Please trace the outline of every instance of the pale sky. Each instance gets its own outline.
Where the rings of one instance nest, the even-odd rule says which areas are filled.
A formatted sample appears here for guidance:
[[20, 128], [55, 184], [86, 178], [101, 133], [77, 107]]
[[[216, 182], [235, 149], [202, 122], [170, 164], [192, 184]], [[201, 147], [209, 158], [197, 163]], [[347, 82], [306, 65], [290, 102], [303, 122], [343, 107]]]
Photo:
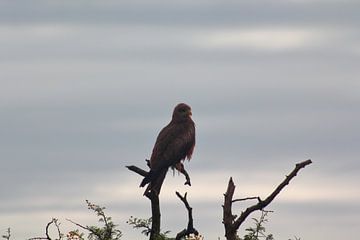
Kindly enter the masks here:
[[[197, 143], [192, 161], [184, 163], [192, 179], [192, 187], [183, 186], [184, 178], [169, 172], [161, 194], [163, 230], [170, 230], [174, 236], [187, 225], [185, 208], [175, 195], [175, 191], [188, 192], [188, 199], [193, 208], [195, 227], [208, 239], [224, 239], [222, 215], [223, 194], [230, 176], [234, 177], [237, 198], [252, 196], [266, 197], [294, 167], [295, 163], [311, 158], [314, 163], [301, 171], [267, 209], [273, 210], [266, 228], [277, 240], [298, 237], [305, 240], [357, 240], [360, 223], [360, 126], [360, 65], [360, 2], [355, 0], [231, 1], [120, 1], [0, 1], [0, 165], [0, 229], [2, 234], [11, 226], [13, 239], [23, 239], [44, 235], [45, 227], [52, 217], [59, 218], [63, 232], [74, 228], [65, 218], [89, 225], [97, 223], [97, 217], [86, 208], [85, 199], [105, 207], [124, 234], [123, 239], [147, 239], [124, 222], [131, 216], [150, 218], [149, 201], [142, 196], [143, 189], [138, 188], [141, 178], [126, 169], [126, 165], [145, 167], [144, 159], [149, 157], [158, 132], [170, 121], [173, 107], [181, 101], [191, 105], [197, 129]], [[237, 204], [233, 211], [239, 213], [252, 202]], [[252, 224], [250, 219], [239, 231], [244, 236], [244, 229]]]

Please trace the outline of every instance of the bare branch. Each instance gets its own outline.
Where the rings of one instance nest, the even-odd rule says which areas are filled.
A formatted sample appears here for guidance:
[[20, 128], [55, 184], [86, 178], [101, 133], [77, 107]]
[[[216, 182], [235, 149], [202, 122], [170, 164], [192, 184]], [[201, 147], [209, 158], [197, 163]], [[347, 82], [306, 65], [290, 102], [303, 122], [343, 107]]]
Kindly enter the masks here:
[[136, 166], [132, 165], [133, 166], [126, 166], [128, 169], [144, 177], [148, 174], [148, 172]]
[[285, 186], [289, 184], [290, 180], [296, 176], [299, 170], [312, 163], [310, 159], [297, 164], [296, 164], [295, 168], [278, 186], [265, 200], [258, 199], [258, 203], [249, 207], [243, 212], [242, 212], [240, 216], [236, 218], [232, 213], [232, 204], [235, 200], [232, 200], [235, 189], [235, 186], [231, 177], [229, 181], [227, 190], [224, 196], [225, 196], [223, 210], [223, 221], [225, 229], [225, 235], [228, 240], [235, 240], [237, 231], [240, 226], [251, 213], [257, 210], [261, 210], [268, 206], [281, 191]]
[[[150, 240], [155, 240], [160, 234], [160, 217], [161, 217], [159, 201], [159, 197], [158, 193], [157, 193], [152, 190], [149, 190], [151, 191], [144, 194], [151, 202], [152, 216], [152, 223], [150, 235]], [[144, 177], [147, 176], [148, 172], [136, 166], [132, 165], [133, 166], [126, 166], [129, 170], [134, 172]], [[149, 168], [150, 166], [150, 161], [146, 159], [147, 165]]]
[[[150, 240], [155, 240], [160, 233], [161, 216], [159, 202], [159, 194], [152, 190], [149, 191], [151, 192], [146, 192], [144, 195], [151, 201], [152, 217], [152, 223], [150, 235]], [[144, 177], [149, 173], [149, 172], [142, 169], [136, 166], [132, 165], [130, 166], [126, 166], [129, 170], [134, 172]], [[188, 228], [183, 236], [188, 235], [188, 234], [198, 232], [193, 228], [192, 223], [192, 216], [193, 215], [189, 215], [189, 225], [190, 223], [190, 218], [191, 220], [191, 229], [188, 225]], [[184, 168], [181, 168], [179, 171], [185, 176], [186, 180], [185, 185], [187, 185], [191, 186], [190, 178], [188, 174]], [[184, 198], [180, 195], [177, 196], [184, 202], [184, 203], [189, 212], [189, 214], [192, 214], [191, 209], [187, 202], [186, 197], [186, 193]], [[150, 161], [146, 159], [147, 165], [149, 168], [150, 166]]]
[[187, 229], [182, 230], [182, 231], [177, 234], [175, 239], [178, 240], [184, 237], [185, 236], [189, 236], [190, 234], [194, 234], [196, 237], [199, 233], [198, 232], [193, 226], [192, 208], [190, 206], [187, 200], [187, 193], [183, 194], [185, 195], [183, 196], [178, 192], [176, 192], [176, 194], [184, 204], [188, 212], [188, 224]]
[[59, 239], [59, 240], [63, 237], [62, 236], [60, 229], [60, 223], [58, 223], [58, 219], [53, 219], [54, 221], [54, 223], [56, 227], [58, 233]]
[[86, 226], [84, 226], [71, 220], [72, 219], [66, 219], [66, 220], [79, 227], [85, 230], [89, 230], [90, 229]]
[[51, 240], [51, 237], [49, 235], [49, 229], [50, 225], [54, 222], [54, 219], [52, 219], [52, 221], [47, 224], [46, 229], [46, 235], [47, 239]]
[[236, 238], [236, 233], [237, 229], [234, 226], [233, 222], [235, 217], [232, 213], [232, 200], [235, 189], [235, 186], [232, 177], [230, 177], [226, 193], [224, 195], [223, 216], [223, 222], [225, 229], [225, 235], [228, 240], [235, 240]]
[[45, 233], [46, 237], [35, 237], [27, 239], [29, 240], [52, 240], [52, 239], [49, 234], [49, 229], [52, 223], [53, 224], [56, 226], [59, 236], [59, 240], [62, 238], [58, 222], [59, 221], [55, 218], [54, 218], [49, 222], [48, 222], [45, 229]]
[[152, 215], [152, 223], [150, 235], [150, 240], [155, 240], [160, 234], [161, 218], [160, 220], [161, 215], [160, 210], [159, 196], [155, 191], [151, 190], [150, 192], [146, 193], [146, 196], [150, 199], [151, 203]]
[[231, 201], [234, 202], [232, 203], [241, 201], [252, 200], [256, 199], [260, 202], [261, 201], [260, 197], [245, 197], [247, 198], [235, 199]]

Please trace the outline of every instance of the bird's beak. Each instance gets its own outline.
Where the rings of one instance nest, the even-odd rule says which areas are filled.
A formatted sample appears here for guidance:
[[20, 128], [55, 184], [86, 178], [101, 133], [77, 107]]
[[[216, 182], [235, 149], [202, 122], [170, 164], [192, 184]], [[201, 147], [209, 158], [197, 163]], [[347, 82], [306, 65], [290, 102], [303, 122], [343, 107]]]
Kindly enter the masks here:
[[190, 109], [188, 113], [190, 117], [191, 115], [192, 117], [192, 111]]

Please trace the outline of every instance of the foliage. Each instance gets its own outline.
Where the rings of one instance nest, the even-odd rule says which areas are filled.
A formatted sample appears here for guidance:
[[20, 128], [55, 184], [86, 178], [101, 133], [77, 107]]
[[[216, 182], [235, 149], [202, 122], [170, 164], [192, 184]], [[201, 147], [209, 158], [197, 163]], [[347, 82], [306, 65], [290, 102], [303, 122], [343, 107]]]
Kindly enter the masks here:
[[152, 220], [151, 218], [147, 219], [142, 219], [131, 216], [129, 220], [126, 223], [133, 227], [135, 229], [140, 229], [142, 234], [146, 235], [147, 236], [150, 234], [151, 230], [151, 224]]
[[[70, 220], [68, 221], [70, 221], [76, 225], [88, 231], [89, 232], [88, 239], [91, 240], [120, 240], [122, 236], [122, 232], [116, 228], [118, 226], [117, 225], [113, 223], [112, 218], [106, 216], [104, 211], [106, 207], [101, 207], [98, 205], [94, 204], [87, 200], [86, 199], [87, 206], [88, 204], [88, 209], [93, 210], [97, 215], [100, 218], [97, 220], [105, 226], [100, 227], [96, 226], [83, 226]], [[73, 230], [75, 231], [70, 231], [67, 235], [68, 240], [83, 240], [83, 233], [82, 233], [78, 230]]]
[[111, 217], [107, 217], [104, 212], [105, 208], [106, 207], [101, 207], [95, 204], [92, 204], [90, 201], [86, 200], [87, 206], [88, 204], [88, 209], [92, 210], [96, 213], [99, 218], [98, 221], [103, 223], [104, 225], [103, 227], [91, 226], [87, 226], [89, 232], [90, 230], [89, 237], [88, 235], [89, 240], [118, 240], [121, 238], [122, 234], [121, 230], [116, 229], [117, 225], [115, 225], [112, 221]]
[[255, 223], [255, 225], [256, 226], [247, 228], [246, 231], [248, 232], [244, 237], [243, 239], [239, 238], [242, 240], [258, 240], [262, 239], [269, 240], [274, 240], [273, 235], [271, 234], [266, 235], [266, 230], [264, 226], [265, 223], [268, 222], [267, 216], [270, 211], [261, 210], [261, 215], [259, 219], [253, 218], [252, 218]]
[[[144, 219], [138, 218], [131, 216], [129, 220], [125, 223], [127, 223], [135, 229], [137, 229], [141, 230], [141, 233], [147, 236], [151, 233], [151, 230], [152, 218]], [[167, 236], [170, 232], [171, 231], [167, 231], [160, 233], [160, 235], [155, 238], [158, 240], [170, 240], [172, 239]]]
[[[106, 207], [101, 207], [86, 200], [89, 209], [95, 212], [99, 218], [98, 221], [104, 225], [102, 227], [96, 226], [84, 226], [75, 222], [67, 220], [85, 230], [89, 231], [88, 240], [120, 240], [122, 236], [122, 232], [115, 228], [118, 226], [112, 222], [112, 218], [107, 216], [104, 211]], [[254, 222], [254, 226], [245, 229], [246, 233], [243, 238], [237, 237], [238, 240], [274, 240], [273, 234], [266, 234], [266, 230], [264, 225], [268, 222], [268, 215], [271, 211], [262, 210], [260, 218], [252, 218]], [[141, 233], [147, 236], [150, 234], [151, 230], [152, 218], [144, 219], [138, 218], [131, 216], [126, 223], [133, 227], [135, 229], [141, 230]], [[66, 240], [85, 240], [84, 233], [77, 229], [68, 232], [66, 236]], [[174, 240], [174, 238], [167, 237], [170, 231], [165, 231], [160, 233], [160, 235], [156, 237], [156, 240]], [[58, 220], [53, 218], [51, 222], [48, 223], [47, 228], [53, 223], [54, 223], [58, 230], [60, 240], [64, 235], [60, 232]], [[200, 235], [196, 236], [195, 235], [185, 236], [184, 240], [204, 240], [204, 237]], [[11, 234], [10, 228], [8, 228], [6, 233], [1, 237], [6, 240], [10, 240]], [[41, 237], [39, 238], [30, 238], [33, 239], [52, 239], [49, 237]], [[293, 240], [302, 240], [295, 236]]]
[[[266, 230], [264, 224], [268, 222], [268, 213], [273, 212], [271, 211], [261, 210], [261, 216], [258, 218], [260, 219], [252, 218], [255, 224], [255, 226], [254, 227], [250, 227], [245, 230], [245, 231], [249, 232], [242, 238], [238, 237], [238, 240], [258, 240], [262, 239], [267, 240], [274, 240], [274, 238], [272, 234], [266, 234]], [[294, 240], [301, 240], [299, 237], [298, 239], [295, 235]], [[293, 239], [289, 239], [287, 240], [291, 240]]]
[[84, 240], [84, 233], [80, 232], [77, 228], [76, 230], [73, 230], [69, 232], [68, 233], [66, 236], [67, 240]]

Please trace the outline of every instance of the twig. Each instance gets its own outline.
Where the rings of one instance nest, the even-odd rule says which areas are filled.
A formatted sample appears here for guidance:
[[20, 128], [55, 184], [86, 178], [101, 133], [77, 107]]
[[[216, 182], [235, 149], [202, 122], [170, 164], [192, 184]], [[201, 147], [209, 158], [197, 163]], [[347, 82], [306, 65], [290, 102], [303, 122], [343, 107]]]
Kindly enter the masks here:
[[58, 219], [53, 219], [55, 225], [58, 233], [59, 239], [59, 240], [63, 237], [62, 236], [59, 225], [61, 224], [59, 222], [58, 224]]
[[71, 220], [72, 219], [65, 219], [68, 221], [77, 226], [86, 230], [90, 230], [89, 229], [87, 226], [84, 226]]
[[182, 231], [177, 234], [175, 239], [178, 240], [179, 240], [185, 236], [187, 236], [191, 234], [194, 234], [196, 237], [199, 233], [198, 232], [193, 226], [192, 208], [190, 206], [187, 200], [187, 193], [183, 194], [185, 195], [183, 196], [178, 192], [176, 192], [176, 194], [184, 204], [188, 212], [188, 224], [187, 229], [182, 230]]
[[54, 221], [54, 218], [52, 221], [47, 224], [46, 229], [46, 235], [47, 239], [51, 240], [51, 236], [50, 238], [49, 233], [48, 231], [50, 226]]
[[133, 166], [126, 166], [128, 169], [144, 177], [148, 174], [148, 172], [136, 166], [132, 165]]
[[297, 164], [296, 164], [295, 168], [279, 185], [264, 201], [258, 198], [259, 202], [256, 204], [249, 207], [243, 212], [242, 212], [240, 216], [236, 218], [232, 213], [232, 206], [233, 200], [232, 200], [235, 189], [235, 186], [232, 179], [231, 177], [228, 184], [227, 192], [224, 194], [223, 217], [223, 222], [225, 229], [225, 235], [228, 240], [235, 240], [237, 231], [240, 226], [251, 213], [257, 210], [261, 210], [268, 206], [281, 191], [285, 186], [289, 184], [290, 180], [296, 176], [299, 170], [312, 163], [310, 159]]
[[232, 203], [241, 201], [252, 200], [256, 199], [260, 202], [261, 201], [260, 197], [245, 197], [247, 198], [235, 199], [231, 201], [234, 202]]
[[84, 226], [71, 220], [72, 219], [65, 219], [68, 221], [81, 228], [90, 232], [98, 237], [98, 239], [102, 239], [102, 236], [100, 234], [89, 227], [88, 226]]
[[59, 240], [62, 238], [59, 226], [60, 225], [56, 222], [59, 221], [55, 218], [54, 218], [49, 222], [48, 222], [45, 229], [45, 233], [46, 237], [35, 237], [27, 239], [29, 240], [52, 240], [52, 239], [49, 234], [49, 229], [52, 223], [53, 224], [56, 226], [59, 236]]

